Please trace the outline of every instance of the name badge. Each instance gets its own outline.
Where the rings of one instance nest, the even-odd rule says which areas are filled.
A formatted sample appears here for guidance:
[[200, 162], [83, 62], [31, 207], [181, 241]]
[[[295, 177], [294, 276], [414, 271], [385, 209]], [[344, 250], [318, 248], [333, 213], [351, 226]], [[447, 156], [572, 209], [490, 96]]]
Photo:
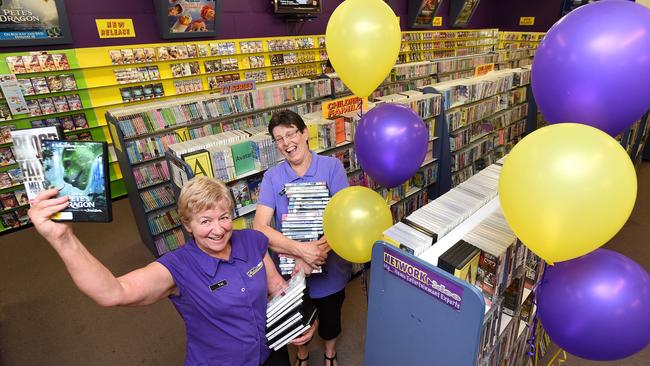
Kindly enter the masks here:
[[248, 277], [253, 277], [263, 266], [263, 260], [253, 267], [248, 271], [247, 272]]
[[222, 280], [209, 286], [212, 292], [216, 291], [216, 290], [226, 286], [227, 285], [227, 281], [225, 280], [226, 279]]

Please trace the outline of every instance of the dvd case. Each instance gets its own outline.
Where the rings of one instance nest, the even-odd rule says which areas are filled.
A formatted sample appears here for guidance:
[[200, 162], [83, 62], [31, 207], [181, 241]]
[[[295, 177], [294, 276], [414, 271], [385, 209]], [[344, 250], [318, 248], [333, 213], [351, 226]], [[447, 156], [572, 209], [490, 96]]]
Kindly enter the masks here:
[[10, 132], [12, 137], [16, 161], [23, 174], [23, 181], [28, 199], [32, 201], [41, 191], [45, 189], [44, 182], [44, 173], [42, 163], [42, 154], [41, 141], [61, 138], [62, 134], [56, 126], [50, 126], [37, 128], [13, 130]]
[[83, 222], [110, 222], [112, 218], [110, 195], [110, 187], [108, 175], [108, 154], [106, 142], [90, 141], [73, 141], [43, 140], [43, 163], [45, 183], [46, 187], [53, 187], [59, 189], [59, 194], [69, 196], [69, 207], [53, 216], [52, 220]]

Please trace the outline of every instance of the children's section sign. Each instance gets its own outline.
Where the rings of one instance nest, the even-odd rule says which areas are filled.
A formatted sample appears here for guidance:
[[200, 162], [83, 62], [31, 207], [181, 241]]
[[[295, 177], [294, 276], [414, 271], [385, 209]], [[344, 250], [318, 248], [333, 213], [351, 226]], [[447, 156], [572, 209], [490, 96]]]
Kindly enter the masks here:
[[383, 258], [383, 267], [385, 271], [403, 280], [426, 293], [441, 302], [456, 310], [460, 310], [462, 305], [463, 289], [462, 287], [449, 280], [402, 254], [398, 251], [387, 248], [384, 249]]
[[343, 98], [333, 100], [322, 104], [322, 109], [323, 117], [327, 119], [331, 119], [349, 112], [356, 111], [362, 109], [367, 110], [368, 106], [368, 102], [367, 98], [361, 98], [354, 96], [351, 97]]
[[474, 76], [476, 77], [480, 76], [485, 75], [490, 72], [494, 71], [494, 63], [490, 63], [492, 64], [484, 64], [476, 66]]
[[124, 18], [126, 19], [95, 19], [99, 37], [102, 39], [107, 38], [123, 38], [136, 37], [135, 31], [132, 19]]

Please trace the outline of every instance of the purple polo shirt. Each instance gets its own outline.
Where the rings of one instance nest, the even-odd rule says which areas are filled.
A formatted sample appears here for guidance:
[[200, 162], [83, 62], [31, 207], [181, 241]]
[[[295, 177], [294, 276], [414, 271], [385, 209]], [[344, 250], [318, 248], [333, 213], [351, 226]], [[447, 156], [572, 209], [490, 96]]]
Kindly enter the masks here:
[[[303, 177], [299, 177], [286, 160], [266, 171], [260, 186], [260, 194], [257, 204], [261, 204], [275, 210], [275, 222], [276, 230], [281, 231], [282, 216], [288, 213], [288, 197], [279, 194], [284, 188], [284, 183], [295, 182], [312, 182], [325, 181], [332, 196], [349, 185], [345, 171], [341, 162], [335, 158], [319, 155], [312, 151], [312, 162]], [[334, 251], [330, 251], [326, 263], [325, 273], [309, 275], [308, 280], [311, 298], [321, 298], [342, 290], [346, 286], [351, 274], [351, 264], [337, 255]]]
[[169, 297], [185, 322], [187, 341], [185, 366], [209, 365], [214, 366], [225, 365], [259, 366], [267, 359], [270, 353], [266, 343], [265, 331], [267, 296], [267, 282], [263, 259], [268, 247], [268, 239], [262, 233], [252, 230], [233, 230], [231, 240], [232, 250], [230, 260], [226, 261], [209, 256], [199, 248], [193, 240], [176, 250], [166, 254], [157, 260], [169, 270], [180, 293]]

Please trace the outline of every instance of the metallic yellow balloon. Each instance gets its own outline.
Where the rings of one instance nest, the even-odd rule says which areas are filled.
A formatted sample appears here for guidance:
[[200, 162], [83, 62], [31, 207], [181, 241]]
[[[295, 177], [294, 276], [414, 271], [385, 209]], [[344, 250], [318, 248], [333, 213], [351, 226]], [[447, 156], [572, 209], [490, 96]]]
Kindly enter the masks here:
[[328, 55], [333, 67], [347, 87], [359, 97], [368, 97], [376, 88], [389, 74], [397, 59], [400, 50], [401, 40], [401, 34], [398, 19], [390, 7], [383, 0], [346, 0], [339, 5], [332, 14], [328, 22], [326, 32], [326, 47]]
[[393, 225], [390, 209], [381, 195], [369, 188], [358, 186], [352, 186], [337, 192], [325, 208], [323, 219], [324, 235], [333, 251], [347, 261], [355, 263], [364, 263], [370, 261], [372, 247], [375, 241], [381, 239], [383, 231]]
[[629, 217], [634, 206], [637, 192], [637, 181], [635, 169], [628, 155], [618, 142], [607, 134], [588, 125], [569, 123], [561, 123], [545, 127], [532, 133], [517, 144], [506, 158], [500, 175], [498, 192], [503, 212], [512, 230], [526, 246], [549, 263], [569, 260], [591, 252], [610, 240], [622, 227]]

